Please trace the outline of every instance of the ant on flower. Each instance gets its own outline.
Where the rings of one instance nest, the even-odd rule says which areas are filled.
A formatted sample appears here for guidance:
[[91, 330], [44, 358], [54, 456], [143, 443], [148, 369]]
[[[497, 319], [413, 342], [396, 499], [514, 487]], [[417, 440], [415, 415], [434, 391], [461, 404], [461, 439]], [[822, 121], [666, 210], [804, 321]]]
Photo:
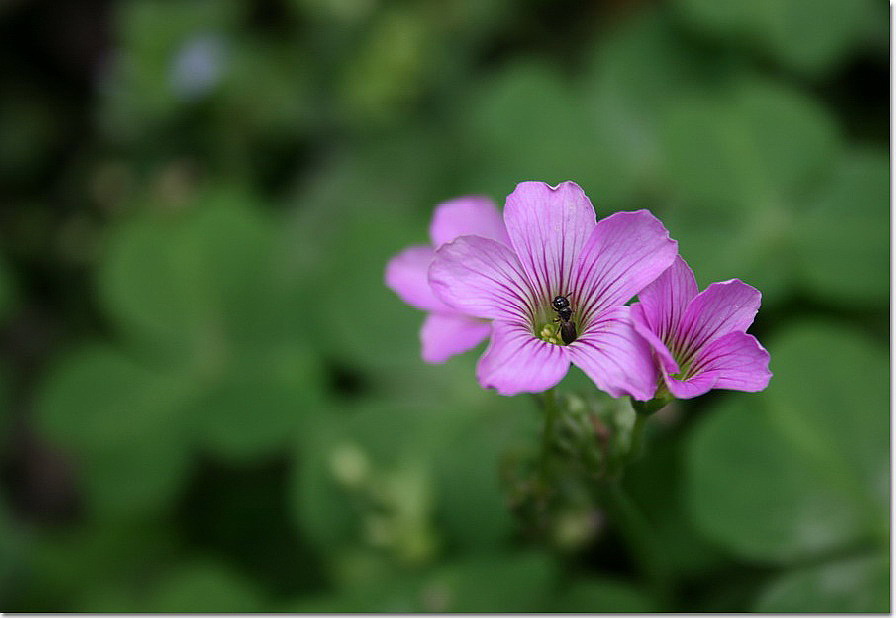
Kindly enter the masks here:
[[560, 323], [560, 334], [564, 344], [568, 345], [577, 339], [578, 336], [575, 322], [571, 321], [572, 313], [571, 305], [568, 299], [569, 293], [568, 294], [555, 296], [551, 303], [553, 308], [557, 313], [559, 317], [554, 320]]

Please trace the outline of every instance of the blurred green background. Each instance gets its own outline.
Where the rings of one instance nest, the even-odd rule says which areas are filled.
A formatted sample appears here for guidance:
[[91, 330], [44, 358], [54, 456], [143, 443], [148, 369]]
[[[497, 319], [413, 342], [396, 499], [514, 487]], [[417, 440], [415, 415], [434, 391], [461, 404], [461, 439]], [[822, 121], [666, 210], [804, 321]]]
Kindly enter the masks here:
[[[888, 204], [888, 5], [878, 0], [615, 0], [611, 1], [489, 0], [5, 1], [0, 11], [0, 611], [287, 611], [884, 612], [889, 609]], [[603, 215], [647, 207], [664, 220], [702, 285], [736, 276], [762, 290], [765, 300], [753, 330], [771, 352], [774, 380], [762, 395], [719, 392], [672, 407], [653, 422], [648, 451], [624, 482], [652, 523], [673, 592], [662, 599], [640, 575], [613, 522], [591, 506], [558, 514], [547, 535], [534, 540], [509, 508], [502, 466], [539, 441], [539, 411], [530, 397], [502, 398], [475, 384], [476, 351], [432, 367], [418, 359], [420, 312], [404, 306], [382, 283], [386, 260], [409, 244], [423, 242], [433, 205], [464, 193], [490, 194], [498, 203], [522, 180], [578, 181]], [[576, 369], [565, 388], [588, 387]]]

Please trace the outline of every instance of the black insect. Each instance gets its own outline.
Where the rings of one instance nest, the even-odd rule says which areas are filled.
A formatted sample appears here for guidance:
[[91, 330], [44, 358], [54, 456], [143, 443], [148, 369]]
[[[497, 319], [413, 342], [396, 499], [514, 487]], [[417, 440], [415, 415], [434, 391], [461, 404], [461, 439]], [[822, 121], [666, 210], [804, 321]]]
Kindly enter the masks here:
[[571, 320], [572, 316], [572, 309], [567, 295], [561, 296], [556, 296], [551, 303], [554, 309], [558, 314], [558, 318], [554, 320], [560, 323], [560, 334], [562, 339], [565, 344], [570, 344], [577, 339], [577, 332], [575, 322]]

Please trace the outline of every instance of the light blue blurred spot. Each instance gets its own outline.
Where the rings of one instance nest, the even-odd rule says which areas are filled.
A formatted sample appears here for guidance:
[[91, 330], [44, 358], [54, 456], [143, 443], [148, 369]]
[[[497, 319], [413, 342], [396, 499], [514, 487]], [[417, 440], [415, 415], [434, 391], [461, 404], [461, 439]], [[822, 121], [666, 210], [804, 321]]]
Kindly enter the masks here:
[[204, 33], [192, 37], [183, 44], [174, 59], [170, 75], [171, 88], [177, 98], [189, 101], [200, 99], [211, 91], [219, 82], [224, 72], [228, 59], [227, 42], [218, 34]]

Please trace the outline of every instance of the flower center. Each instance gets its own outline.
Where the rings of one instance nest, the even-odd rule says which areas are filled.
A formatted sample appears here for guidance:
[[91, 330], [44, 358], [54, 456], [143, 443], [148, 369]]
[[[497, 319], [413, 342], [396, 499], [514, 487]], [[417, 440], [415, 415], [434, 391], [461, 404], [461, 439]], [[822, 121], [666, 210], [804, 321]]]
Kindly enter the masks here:
[[671, 377], [677, 380], [684, 381], [691, 377], [689, 375], [690, 367], [685, 365], [679, 364], [681, 371], [676, 374], [672, 374]]
[[[665, 341], [665, 343], [679, 367], [680, 371], [671, 377], [677, 380], [686, 380], [691, 377], [691, 372], [694, 360], [693, 355], [683, 343], [675, 341]], [[667, 340], [672, 338], [666, 338]]]
[[561, 297], [554, 297], [551, 302], [542, 304], [532, 315], [532, 332], [534, 336], [548, 343], [561, 346], [568, 345], [561, 330], [566, 324], [567, 334], [573, 339], [567, 340], [571, 343], [580, 327], [576, 318], [574, 308], [566, 297], [562, 297], [566, 302], [559, 302], [560, 310], [555, 304], [554, 300]]
[[542, 323], [540, 327], [536, 326], [535, 335], [542, 340], [555, 345], [565, 345], [560, 336], [558, 323], [554, 322]]

